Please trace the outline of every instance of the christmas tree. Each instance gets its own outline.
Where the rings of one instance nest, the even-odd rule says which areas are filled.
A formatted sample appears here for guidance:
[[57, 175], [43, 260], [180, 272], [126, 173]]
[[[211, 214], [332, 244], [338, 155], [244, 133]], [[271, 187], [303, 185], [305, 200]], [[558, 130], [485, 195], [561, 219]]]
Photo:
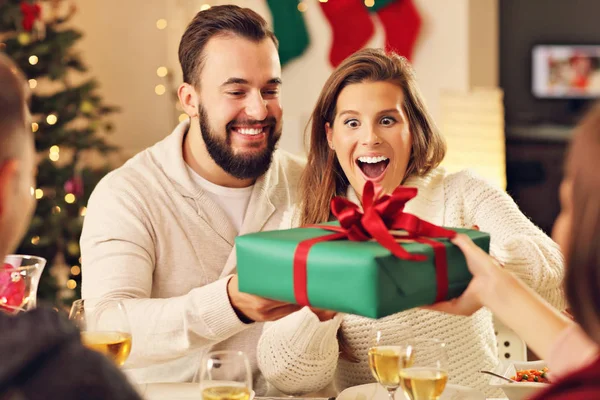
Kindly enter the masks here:
[[95, 152], [105, 155], [117, 149], [105, 141], [105, 135], [113, 129], [106, 117], [116, 111], [115, 107], [105, 105], [98, 93], [98, 82], [85, 76], [86, 68], [74, 46], [83, 35], [68, 24], [76, 10], [75, 2], [64, 0], [26, 1], [12, 0], [0, 0], [0, 51], [4, 52], [18, 64], [28, 79], [32, 94], [30, 108], [32, 116], [32, 124], [39, 161], [38, 167], [37, 188], [32, 188], [32, 193], [38, 200], [37, 208], [27, 235], [17, 251], [21, 254], [29, 254], [43, 257], [48, 261], [38, 289], [38, 300], [64, 306], [80, 295], [81, 263], [79, 241], [88, 198], [94, 186], [111, 167], [106, 165], [92, 167], [85, 161]]

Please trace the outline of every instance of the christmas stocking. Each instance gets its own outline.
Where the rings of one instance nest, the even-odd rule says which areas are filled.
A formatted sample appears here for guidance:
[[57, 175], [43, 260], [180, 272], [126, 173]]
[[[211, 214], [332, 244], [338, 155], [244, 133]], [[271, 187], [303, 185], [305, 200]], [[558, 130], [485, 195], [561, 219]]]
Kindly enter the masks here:
[[415, 5], [412, 0], [377, 0], [371, 10], [376, 12], [383, 26], [386, 37], [386, 50], [392, 50], [410, 60], [412, 56], [414, 48], [421, 26], [421, 18]]
[[329, 57], [331, 64], [335, 67], [339, 65], [344, 59], [363, 47], [374, 34], [374, 25], [368, 11], [363, 4], [363, 0], [332, 0], [325, 3], [320, 3], [323, 11], [331, 26], [333, 35], [333, 41]]
[[299, 3], [295, 0], [267, 0], [273, 18], [274, 32], [279, 42], [279, 55], [282, 66], [303, 53], [309, 44], [309, 38], [302, 14], [297, 7]]

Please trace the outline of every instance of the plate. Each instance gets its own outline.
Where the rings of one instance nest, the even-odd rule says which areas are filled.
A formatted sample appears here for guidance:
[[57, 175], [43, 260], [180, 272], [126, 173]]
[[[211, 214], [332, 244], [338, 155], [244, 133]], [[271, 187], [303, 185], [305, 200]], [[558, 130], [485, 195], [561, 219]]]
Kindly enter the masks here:
[[[201, 399], [200, 388], [198, 383], [151, 383], [149, 384], [144, 384], [138, 385], [138, 393], [146, 400], [197, 400]], [[255, 396], [255, 392], [251, 391], [249, 400], [253, 400]]]
[[[389, 398], [386, 390], [380, 385], [375, 383], [351, 387], [343, 391], [338, 395], [337, 400], [388, 400]], [[486, 400], [485, 395], [474, 389], [463, 386], [451, 384], [447, 384], [445, 390], [439, 400]], [[403, 394], [401, 389], [396, 391], [395, 400], [410, 400]]]

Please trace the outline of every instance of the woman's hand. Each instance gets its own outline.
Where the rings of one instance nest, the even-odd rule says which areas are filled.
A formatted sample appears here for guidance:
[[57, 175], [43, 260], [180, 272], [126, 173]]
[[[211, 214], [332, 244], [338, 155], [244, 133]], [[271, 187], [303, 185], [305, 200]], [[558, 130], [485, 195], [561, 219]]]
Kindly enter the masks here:
[[497, 289], [498, 277], [505, 272], [497, 261], [476, 245], [473, 242], [469, 237], [463, 234], [458, 234], [451, 242], [459, 247], [465, 256], [468, 267], [473, 276], [473, 278], [466, 290], [460, 297], [447, 301], [438, 303], [424, 308], [459, 315], [471, 315], [485, 305], [486, 294]]

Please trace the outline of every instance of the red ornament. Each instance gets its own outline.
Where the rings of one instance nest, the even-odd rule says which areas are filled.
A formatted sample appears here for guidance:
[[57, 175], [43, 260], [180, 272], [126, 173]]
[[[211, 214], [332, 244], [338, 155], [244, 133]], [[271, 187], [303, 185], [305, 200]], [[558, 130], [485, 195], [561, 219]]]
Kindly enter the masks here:
[[71, 193], [78, 197], [82, 196], [84, 193], [84, 186], [83, 181], [80, 176], [74, 176], [74, 177], [70, 179], [65, 183], [64, 188], [65, 192], [67, 193]]
[[30, 4], [24, 1], [20, 4], [21, 12], [23, 17], [22, 22], [23, 29], [29, 32], [33, 29], [34, 22], [38, 19], [40, 19], [41, 13], [41, 8], [39, 4]]
[[23, 277], [11, 264], [5, 263], [0, 270], [0, 311], [12, 314], [17, 313], [23, 305], [25, 297], [26, 287]]

